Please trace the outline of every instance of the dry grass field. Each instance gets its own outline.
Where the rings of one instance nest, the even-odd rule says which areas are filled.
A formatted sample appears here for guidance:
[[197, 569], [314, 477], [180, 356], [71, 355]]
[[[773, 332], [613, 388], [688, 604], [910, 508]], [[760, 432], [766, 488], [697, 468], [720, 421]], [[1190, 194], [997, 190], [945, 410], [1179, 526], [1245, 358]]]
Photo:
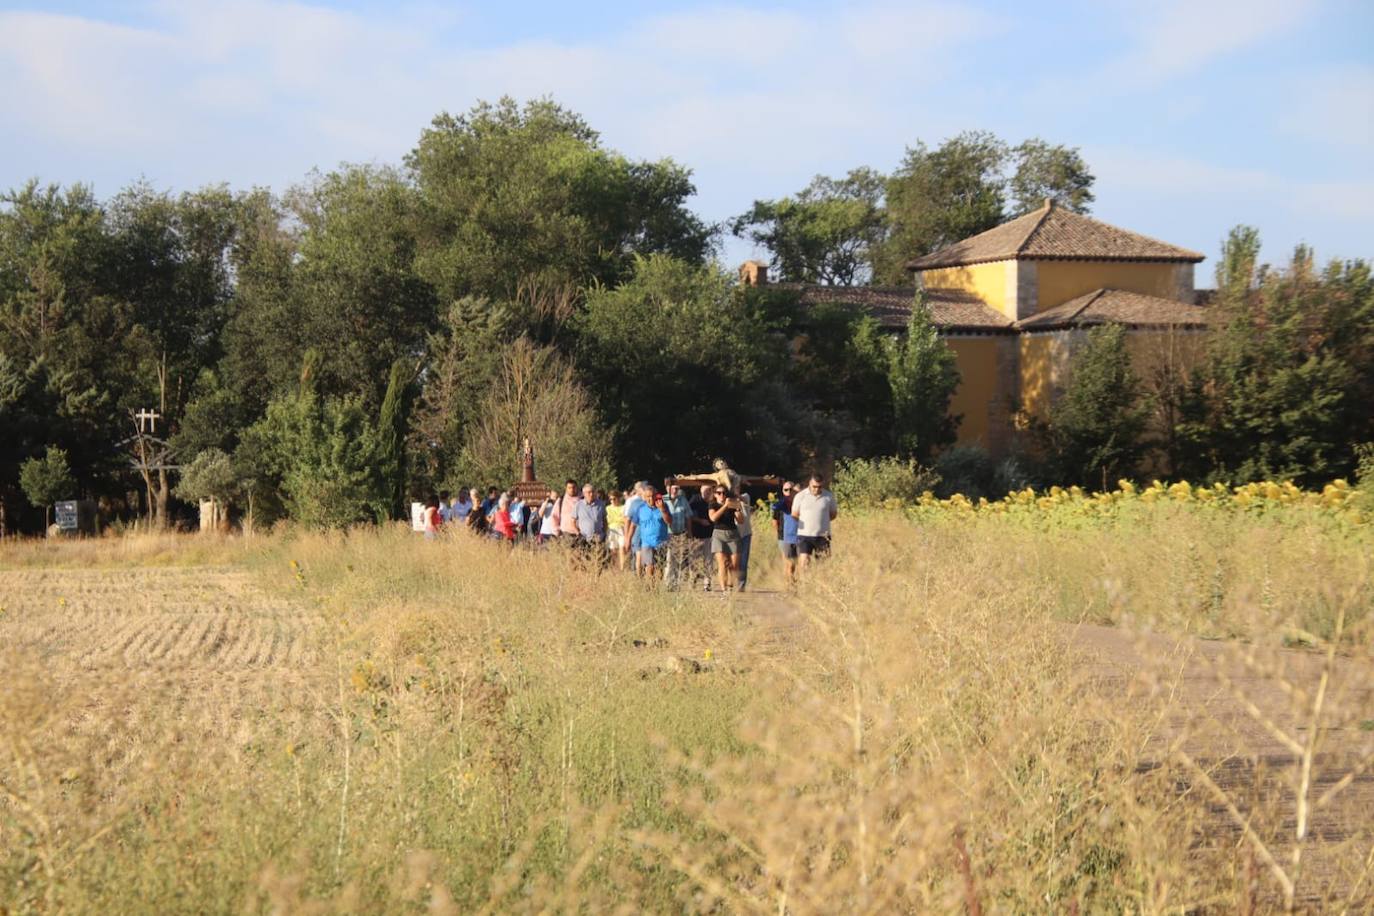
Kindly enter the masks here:
[[0, 547], [0, 912], [433, 912], [577, 910], [635, 912], [1257, 912], [1284, 908], [1360, 912], [1374, 904], [1374, 817], [1369, 816], [1374, 742], [1370, 649], [1374, 601], [1368, 540], [1286, 520], [1215, 520], [1166, 514], [1121, 525], [1046, 532], [988, 520], [919, 525], [892, 515], [844, 521], [837, 557], [793, 595], [782, 593], [770, 543], [756, 546], [758, 595], [728, 597], [647, 589], [629, 577], [579, 569], [560, 551], [512, 551], [461, 536], [429, 544], [401, 529], [240, 539], [138, 538]]

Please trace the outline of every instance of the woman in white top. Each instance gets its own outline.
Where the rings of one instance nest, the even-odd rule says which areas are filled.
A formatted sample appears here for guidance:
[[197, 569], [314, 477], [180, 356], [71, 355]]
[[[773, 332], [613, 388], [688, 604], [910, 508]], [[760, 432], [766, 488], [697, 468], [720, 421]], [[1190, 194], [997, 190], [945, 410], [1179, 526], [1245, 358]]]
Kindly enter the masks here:
[[557, 503], [558, 495], [555, 491], [550, 490], [539, 508], [540, 522], [538, 542], [542, 544], [549, 539], [558, 537], [558, 527], [554, 517], [554, 509]]

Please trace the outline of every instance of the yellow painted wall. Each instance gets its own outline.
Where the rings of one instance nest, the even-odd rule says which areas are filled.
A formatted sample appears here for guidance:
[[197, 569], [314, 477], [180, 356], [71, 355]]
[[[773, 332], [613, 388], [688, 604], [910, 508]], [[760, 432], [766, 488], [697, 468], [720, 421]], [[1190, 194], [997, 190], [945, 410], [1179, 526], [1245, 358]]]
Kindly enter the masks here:
[[951, 399], [950, 414], [963, 416], [956, 433], [958, 444], [988, 444], [990, 427], [997, 399], [1006, 395], [999, 391], [999, 338], [985, 336], [964, 338], [946, 337], [945, 342], [955, 354], [960, 377], [960, 382]]
[[966, 290], [978, 296], [991, 307], [1004, 315], [1016, 320], [1014, 302], [1008, 302], [1008, 273], [1015, 263], [1011, 261], [994, 262], [930, 270], [921, 272], [921, 283], [928, 288], [952, 288]]
[[1043, 311], [1100, 288], [1112, 288], [1133, 291], [1168, 299], [1178, 298], [1175, 263], [1114, 262], [1108, 261], [1036, 261], [1038, 292], [1036, 311]]
[[1070, 331], [1042, 334], [1025, 334], [1020, 337], [1019, 379], [1020, 383], [1020, 406], [1027, 415], [1043, 419], [1047, 418], [1056, 385], [1062, 383], [1063, 368], [1066, 364], [1071, 344]]

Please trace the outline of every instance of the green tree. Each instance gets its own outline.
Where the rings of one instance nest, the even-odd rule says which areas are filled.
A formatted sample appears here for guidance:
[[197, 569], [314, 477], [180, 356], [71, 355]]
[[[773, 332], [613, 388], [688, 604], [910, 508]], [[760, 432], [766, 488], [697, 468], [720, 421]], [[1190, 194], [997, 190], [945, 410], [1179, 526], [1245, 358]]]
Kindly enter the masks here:
[[20, 486], [31, 505], [44, 508], [46, 528], [50, 521], [50, 510], [53, 504], [65, 496], [70, 496], [75, 486], [66, 452], [61, 448], [49, 447], [42, 458], [31, 458], [24, 462], [20, 470]]
[[405, 511], [406, 481], [407, 466], [405, 448], [410, 408], [413, 398], [413, 367], [406, 361], [398, 360], [392, 364], [387, 388], [381, 407], [378, 425], [378, 469], [389, 497], [389, 513], [392, 518], [403, 518]]
[[1215, 269], [1215, 281], [1219, 296], [1216, 305], [1221, 310], [1231, 312], [1246, 312], [1249, 298], [1255, 289], [1261, 277], [1259, 258], [1261, 242], [1258, 230], [1253, 226], [1239, 225], [1230, 230], [1221, 247], [1221, 254]]
[[385, 520], [389, 514], [391, 492], [380, 471], [378, 431], [358, 398], [324, 397], [317, 391], [319, 356], [310, 350], [305, 357], [298, 391], [272, 400], [263, 418], [246, 431], [240, 446], [242, 472], [254, 485], [281, 493], [284, 510], [294, 520], [309, 527], [340, 528], [360, 522]]
[[110, 445], [127, 435], [125, 408], [142, 399], [139, 368], [153, 352], [145, 329], [136, 322], [134, 306], [112, 294], [115, 259], [107, 231], [105, 209], [81, 184], [66, 189], [32, 183], [0, 196], [0, 355], [5, 363], [6, 391], [0, 411], [6, 433], [0, 440], [0, 502], [17, 493], [19, 465], [51, 443], [63, 448], [78, 479], [89, 482], [95, 492], [120, 492], [117, 473], [122, 463]]
[[577, 376], [571, 364], [552, 347], [537, 345], [524, 336], [503, 350], [500, 368], [481, 401], [479, 415], [464, 443], [459, 467], [470, 481], [503, 486], [518, 479], [523, 442], [528, 438], [537, 451], [540, 471], [546, 481], [572, 479], [610, 484], [612, 477], [611, 432], [601, 423], [593, 398]]
[[1095, 179], [1076, 148], [1050, 144], [1038, 138], [1033, 138], [1023, 142], [1010, 152], [1015, 167], [1008, 181], [1008, 191], [1014, 207], [1009, 216], [1019, 216], [1040, 208], [1046, 198], [1052, 199], [1060, 206], [1078, 213], [1087, 213], [1095, 198], [1091, 190]]
[[139, 181], [123, 191], [108, 204], [106, 222], [111, 262], [108, 291], [113, 298], [131, 304], [133, 321], [142, 329], [150, 346], [137, 371], [142, 397], [170, 418], [179, 417], [199, 369], [217, 360], [232, 291], [227, 253], [235, 232], [236, 202], [226, 188], [208, 188], [174, 197]]
[[197, 454], [182, 470], [175, 492], [179, 498], [195, 503], [206, 501], [214, 501], [216, 516], [227, 521], [228, 511], [238, 498], [243, 488], [238, 471], [230, 455], [217, 448], [208, 448]]
[[496, 104], [481, 102], [465, 115], [440, 114], [405, 160], [422, 197], [426, 225], [420, 269], [447, 302], [471, 295], [520, 304], [542, 325], [557, 326], [569, 319], [585, 287], [594, 284], [613, 285], [633, 273], [634, 256], [661, 253], [699, 264], [709, 249], [711, 232], [684, 204], [695, 192], [688, 171], [670, 160], [636, 162], [602, 147], [599, 137], [581, 117], [545, 99], [520, 106], [507, 97]]
[[1003, 172], [1008, 156], [1007, 144], [989, 132], [969, 131], [957, 135], [932, 150], [921, 142], [907, 149], [904, 159], [889, 180], [886, 193], [890, 233], [876, 270], [880, 282], [898, 284], [909, 281], [904, 262], [990, 228], [1003, 221], [1006, 192]]
[[1107, 487], [1108, 482], [1133, 473], [1145, 449], [1144, 435], [1149, 409], [1142, 399], [1140, 383], [1132, 368], [1124, 326], [1107, 324], [1089, 329], [1071, 360], [1068, 385], [1052, 406], [1045, 431], [1050, 459], [1060, 483]]
[[792, 319], [785, 328], [791, 354], [784, 368], [787, 395], [794, 403], [789, 428], [800, 452], [822, 466], [831, 459], [891, 453], [892, 403], [882, 344], [883, 333], [874, 320], [846, 305], [823, 302], [803, 309], [793, 304]]
[[886, 336], [880, 340], [892, 406], [892, 443], [897, 454], [928, 466], [937, 450], [955, 440], [959, 417], [949, 415], [949, 404], [960, 379], [955, 356], [939, 334], [929, 307], [918, 289], [905, 335], [901, 337]]
[[480, 420], [483, 402], [492, 383], [499, 373], [504, 351], [509, 346], [516, 323], [507, 308], [469, 296], [450, 305], [439, 329], [428, 336], [421, 389], [410, 417], [407, 448], [411, 463], [410, 478], [418, 491], [433, 491], [462, 482], [454, 478], [465, 439]]
[[1374, 391], [1374, 375], [1367, 364], [1374, 351], [1374, 287], [1365, 264], [1332, 265], [1323, 275], [1315, 271], [1310, 250], [1301, 246], [1283, 271], [1258, 267], [1259, 235], [1250, 227], [1237, 227], [1228, 237], [1218, 269], [1217, 317], [1207, 357], [1197, 376], [1178, 435], [1185, 443], [1183, 469], [1196, 478], [1239, 482], [1280, 477], [1313, 485], [1351, 472], [1356, 461], [1353, 445], [1373, 429], [1365, 396]]
[[885, 177], [869, 168], [857, 168], [840, 180], [818, 175], [795, 197], [755, 201], [750, 211], [734, 220], [731, 227], [733, 234], [767, 247], [771, 253], [771, 267], [776, 277], [784, 281], [844, 285], [864, 283], [871, 277], [873, 252], [882, 241], [886, 231], [883, 204]]
[[886, 182], [888, 237], [875, 256], [874, 273], [876, 282], [894, 284], [910, 282], [904, 265], [909, 260], [992, 228], [1010, 217], [1038, 208], [1047, 196], [1077, 212], [1085, 212], [1093, 199], [1091, 189], [1094, 178], [1077, 150], [1032, 138], [1013, 148], [990, 132], [966, 131], [931, 149], [921, 142], [908, 149], [901, 165]]
[[602, 417], [614, 418], [614, 450], [623, 476], [643, 477], [704, 467], [713, 455], [726, 455], [736, 467], [771, 465], [788, 446], [775, 425], [778, 412], [768, 396], [776, 390], [764, 383], [785, 377], [786, 341], [755, 309], [758, 303], [715, 266], [702, 267], [660, 255], [638, 260], [633, 278], [614, 289], [598, 288], [589, 292], [585, 314], [577, 321], [577, 364], [598, 400]]
[[[217, 367], [213, 387], [196, 386], [195, 398], [210, 396], [221, 402], [211, 410], [232, 412], [234, 416], [260, 417], [270, 399], [294, 389], [303, 356], [312, 336], [312, 322], [305, 319], [295, 277], [300, 258], [300, 227], [290, 220], [281, 202], [266, 191], [246, 196], [240, 203], [240, 230], [231, 251], [235, 282], [232, 314], [222, 334], [223, 357]], [[188, 417], [194, 410], [194, 403], [187, 410]]]

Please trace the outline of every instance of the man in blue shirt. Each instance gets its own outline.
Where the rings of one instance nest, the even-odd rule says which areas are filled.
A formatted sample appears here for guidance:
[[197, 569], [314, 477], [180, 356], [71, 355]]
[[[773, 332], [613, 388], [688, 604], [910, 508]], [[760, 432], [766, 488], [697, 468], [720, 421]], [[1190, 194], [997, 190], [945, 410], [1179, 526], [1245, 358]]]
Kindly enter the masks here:
[[783, 558], [788, 586], [794, 584], [797, 565], [798, 549], [798, 520], [791, 515], [792, 502], [797, 486], [794, 482], [784, 481], [781, 497], [773, 503], [773, 518], [780, 548]]
[[662, 567], [661, 561], [669, 540], [672, 518], [661, 494], [657, 494], [651, 485], [641, 481], [638, 490], [640, 500], [636, 503], [632, 513], [627, 513], [626, 541], [630, 543], [638, 543], [635, 553], [640, 574], [654, 577]]

